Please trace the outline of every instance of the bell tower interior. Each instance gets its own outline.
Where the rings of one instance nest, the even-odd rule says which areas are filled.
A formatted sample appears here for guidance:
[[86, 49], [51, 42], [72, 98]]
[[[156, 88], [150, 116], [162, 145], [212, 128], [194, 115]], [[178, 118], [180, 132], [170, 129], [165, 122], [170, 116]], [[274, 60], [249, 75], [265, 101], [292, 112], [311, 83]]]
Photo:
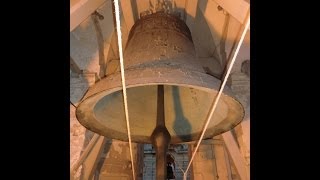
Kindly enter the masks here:
[[[83, 180], [126, 179], [148, 180], [181, 179], [199, 180], [203, 179], [226, 180], [250, 180], [250, 28], [245, 32], [245, 26], [250, 18], [250, 0], [119, 0], [121, 33], [129, 119], [132, 144], [129, 147], [122, 85], [120, 56], [116, 24], [114, 0], [70, 0], [70, 178]], [[203, 130], [210, 110], [225, 79], [226, 83], [199, 147], [195, 152], [196, 146]], [[230, 66], [230, 75], [224, 79]], [[193, 154], [195, 154], [192, 164], [190, 161]], [[234, 59], [234, 65], [229, 64]], [[166, 169], [172, 167], [172, 172]]]

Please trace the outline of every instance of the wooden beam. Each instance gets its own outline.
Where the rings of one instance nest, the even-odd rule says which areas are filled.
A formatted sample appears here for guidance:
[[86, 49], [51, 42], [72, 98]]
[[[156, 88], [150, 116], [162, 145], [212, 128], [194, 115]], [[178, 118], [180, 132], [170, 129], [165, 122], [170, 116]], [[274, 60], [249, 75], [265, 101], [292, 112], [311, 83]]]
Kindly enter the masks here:
[[211, 0], [214, 1], [218, 4], [230, 14], [235, 18], [242, 24], [245, 23], [245, 20], [248, 13], [250, 9], [250, 5], [247, 1], [243, 0]]
[[213, 145], [213, 148], [215, 156], [217, 169], [217, 174], [219, 178], [217, 179], [222, 180], [229, 180], [229, 177], [226, 160], [224, 149], [224, 145], [223, 144], [221, 145]]
[[240, 124], [241, 126], [242, 132], [242, 134], [243, 132], [242, 137], [244, 144], [246, 152], [250, 152], [250, 119], [246, 119]]
[[70, 8], [70, 32], [73, 30], [82, 22], [87, 18], [99, 7], [106, 1], [104, 0], [81, 0], [72, 4], [72, 5]]
[[225, 143], [227, 149], [232, 160], [241, 179], [242, 180], [248, 180], [248, 176], [247, 169], [244, 157], [243, 157], [235, 140], [233, 136], [230, 131], [223, 133], [222, 136]]
[[81, 69], [79, 67], [75, 62], [71, 56], [70, 59], [70, 68], [72, 71], [73, 72], [78, 74], [79, 76], [82, 72]]
[[91, 180], [93, 176], [99, 160], [100, 158], [101, 153], [102, 153], [106, 142], [106, 138], [102, 136], [100, 136], [97, 142], [88, 155], [86, 159], [83, 164], [83, 168], [82, 175], [83, 179], [89, 180], [90, 178]]
[[99, 60], [100, 71], [99, 72], [99, 77], [102, 78], [106, 75], [106, 60], [104, 52], [104, 41], [103, 34], [101, 28], [101, 26], [99, 20], [99, 15], [101, 16], [98, 12], [94, 12], [96, 13], [92, 15], [91, 16], [96, 33], [97, 40], [98, 44]]
[[99, 139], [100, 136], [97, 134], [95, 134], [91, 139], [89, 143], [86, 147], [85, 149], [80, 156], [76, 163], [71, 167], [71, 171], [70, 171], [72, 175], [77, 171], [80, 166], [84, 161], [87, 157], [93, 147]]
[[227, 150], [225, 146], [225, 144], [223, 145], [226, 162], [227, 168], [228, 177], [228, 180], [232, 180], [232, 174], [230, 161], [229, 156]]
[[131, 1], [133, 0], [124, 0], [120, 1], [120, 3], [121, 7], [123, 15], [123, 16], [126, 26], [128, 30], [129, 32], [132, 26], [133, 26], [135, 21], [133, 13], [132, 5]]
[[196, 14], [197, 8], [198, 0], [186, 0], [185, 5], [185, 21], [191, 32], [193, 31], [194, 22]]

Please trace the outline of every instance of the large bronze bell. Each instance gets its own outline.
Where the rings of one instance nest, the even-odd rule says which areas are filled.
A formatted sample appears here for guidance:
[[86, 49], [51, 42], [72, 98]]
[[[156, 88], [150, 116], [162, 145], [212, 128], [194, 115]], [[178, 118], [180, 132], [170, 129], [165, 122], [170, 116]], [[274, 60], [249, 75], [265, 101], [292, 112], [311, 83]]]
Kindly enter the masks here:
[[[160, 174], [157, 173], [158, 179], [164, 179], [163, 168], [166, 148], [169, 143], [173, 144], [198, 140], [203, 129], [210, 107], [218, 92], [221, 81], [215, 77], [206, 73], [195, 55], [195, 51], [190, 31], [183, 21], [172, 15], [159, 12], [141, 18], [135, 23], [130, 32], [127, 45], [124, 52], [124, 61], [131, 135], [132, 141], [139, 143], [153, 143], [157, 148], [157, 171], [159, 170], [158, 161], [163, 160]], [[128, 141], [127, 130], [125, 116], [120, 71], [103, 78], [89, 89], [77, 108], [76, 115], [81, 124], [90, 130], [109, 138]], [[218, 135], [235, 127], [243, 119], [244, 110], [241, 104], [231, 96], [230, 90], [226, 87], [221, 97], [216, 110], [205, 134], [204, 139]]]
[[[205, 72], [203, 68], [195, 56], [195, 52], [191, 34], [186, 24], [181, 20], [175, 16], [163, 13], [155, 13], [143, 17], [137, 21], [131, 29], [127, 45], [124, 52], [124, 60], [130, 122], [132, 141], [140, 143], [151, 143], [150, 137], [156, 127], [157, 111], [157, 85], [164, 85], [164, 100], [165, 122], [166, 127], [171, 136], [171, 144], [197, 140], [203, 128], [210, 106], [218, 92], [221, 81]], [[107, 137], [124, 141], [128, 141], [123, 101], [122, 89], [120, 72], [116, 72], [98, 82], [92, 87], [88, 91], [77, 108], [76, 112], [77, 118], [81, 124], [90, 130]], [[241, 104], [231, 95], [230, 90], [226, 87], [215, 112], [209, 125], [204, 138], [210, 138], [229, 130], [236, 126], [243, 118], [244, 114], [244, 110]]]

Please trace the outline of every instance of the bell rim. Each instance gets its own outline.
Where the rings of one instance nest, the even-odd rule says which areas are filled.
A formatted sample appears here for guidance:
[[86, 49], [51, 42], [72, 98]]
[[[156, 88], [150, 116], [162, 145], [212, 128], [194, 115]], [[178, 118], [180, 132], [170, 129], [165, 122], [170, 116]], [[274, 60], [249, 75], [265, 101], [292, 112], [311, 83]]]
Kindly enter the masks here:
[[[101, 135], [111, 138], [123, 141], [128, 141], [127, 134], [122, 132], [111, 129], [107, 127], [96, 119], [88, 121], [80, 117], [79, 111], [89, 100], [102, 94], [104, 94], [103, 98], [104, 97], [115, 92], [122, 90], [120, 73], [116, 73], [97, 82], [101, 86], [105, 88], [104, 90], [97, 88], [91, 87], [85, 96], [81, 101], [78, 106], [76, 110], [76, 116], [79, 122], [88, 129]], [[213, 92], [218, 93], [217, 87], [219, 87], [221, 82], [220, 80], [216, 78], [209, 75], [198, 72], [194, 72], [207, 80], [208, 77], [212, 83], [211, 87], [215, 87], [216, 89], [209, 87], [210, 82], [206, 81], [206, 83], [192, 83], [188, 82], [188, 84], [177, 81], [177, 77], [171, 78], [168, 77], [164, 78], [158, 78], [150, 76], [146, 79], [142, 80], [140, 78], [129, 76], [132, 74], [137, 74], [138, 69], [125, 71], [128, 78], [126, 81], [127, 85], [126, 88], [131, 88], [143, 86], [165, 85], [194, 88], [208, 93]], [[239, 124], [243, 120], [245, 113], [244, 107], [232, 94], [231, 90], [226, 86], [222, 94], [222, 98], [226, 98], [237, 104], [239, 109], [241, 109], [240, 115], [238, 119], [229, 124], [228, 128], [224, 129], [219, 129], [219, 124], [207, 129], [204, 139], [210, 138], [228, 131], [232, 129]], [[197, 132], [186, 135], [190, 137], [191, 141], [182, 141], [181, 134], [179, 138], [177, 135], [172, 136], [171, 143], [175, 144], [193, 142], [199, 139], [201, 131], [197, 131]], [[132, 142], [141, 143], [152, 143], [146, 136], [136, 135], [132, 135]], [[97, 99], [94, 104], [94, 105], [98, 103], [100, 99]], [[179, 78], [186, 80], [184, 76]], [[95, 107], [92, 107], [91, 113], [93, 114], [93, 108]], [[109, 87], [104, 86], [108, 83]], [[110, 81], [111, 78], [114, 81]]]

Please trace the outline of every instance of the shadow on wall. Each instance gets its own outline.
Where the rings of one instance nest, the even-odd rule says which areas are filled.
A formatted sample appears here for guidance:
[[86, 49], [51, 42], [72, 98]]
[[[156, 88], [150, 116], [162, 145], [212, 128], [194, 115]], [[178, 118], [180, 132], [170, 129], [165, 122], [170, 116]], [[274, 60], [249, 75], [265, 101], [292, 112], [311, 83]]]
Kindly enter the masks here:
[[184, 116], [184, 113], [182, 107], [180, 98], [180, 94], [178, 86], [172, 86], [172, 94], [174, 105], [175, 120], [174, 121], [173, 129], [179, 138], [184, 142], [191, 141], [191, 132], [192, 128], [190, 123], [188, 119]]

